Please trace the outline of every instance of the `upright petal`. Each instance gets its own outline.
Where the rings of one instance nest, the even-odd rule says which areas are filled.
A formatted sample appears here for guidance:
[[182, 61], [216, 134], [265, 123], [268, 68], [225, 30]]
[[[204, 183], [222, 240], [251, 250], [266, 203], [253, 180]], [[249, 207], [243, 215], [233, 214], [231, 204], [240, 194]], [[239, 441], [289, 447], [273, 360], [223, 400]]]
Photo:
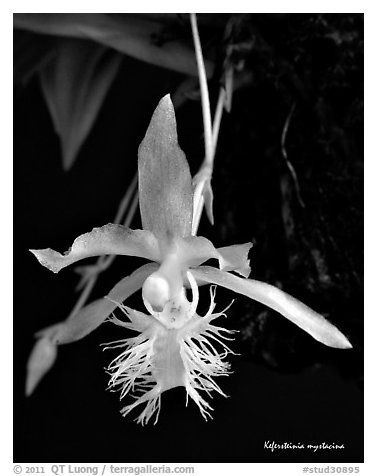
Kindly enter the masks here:
[[139, 184], [139, 199], [143, 228], [151, 231], [158, 237], [163, 239], [178, 236], [186, 236], [191, 235], [193, 204], [193, 195], [191, 174], [184, 154], [178, 144], [174, 109], [169, 94], [162, 98], [153, 115], [145, 136], [139, 148], [138, 156]]
[[61, 324], [57, 333], [55, 334], [54, 339], [56, 344], [67, 344], [81, 339], [90, 333], [102, 324], [105, 320], [115, 309], [118, 303], [122, 302], [141, 288], [143, 283], [148, 276], [157, 269], [158, 265], [154, 263], [149, 263], [134, 271], [131, 275], [124, 278], [113, 287], [106, 298], [99, 299], [82, 308], [79, 312]]
[[195, 278], [222, 286], [251, 298], [264, 304], [278, 312], [311, 335], [315, 339], [322, 343], [331, 347], [347, 349], [353, 347], [346, 337], [333, 325], [322, 316], [298, 300], [288, 294], [273, 286], [259, 281], [247, 279], [243, 279], [226, 272], [210, 267], [203, 267], [191, 270]]
[[109, 224], [98, 228], [95, 228], [90, 232], [79, 236], [74, 242], [71, 248], [63, 255], [49, 248], [40, 250], [30, 250], [36, 257], [41, 264], [55, 273], [59, 272], [63, 268], [85, 258], [96, 256], [114, 254], [142, 257], [154, 261], [160, 261], [160, 253], [158, 243], [153, 233], [142, 230], [133, 230], [122, 225]]

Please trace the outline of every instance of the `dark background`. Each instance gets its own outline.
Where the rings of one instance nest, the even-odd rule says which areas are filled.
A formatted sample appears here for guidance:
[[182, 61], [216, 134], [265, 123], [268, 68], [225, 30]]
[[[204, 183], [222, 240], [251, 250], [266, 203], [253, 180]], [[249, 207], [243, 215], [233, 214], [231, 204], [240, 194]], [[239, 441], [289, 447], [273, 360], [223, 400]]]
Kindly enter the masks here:
[[[229, 398], [213, 397], [213, 421], [205, 422], [192, 401], [185, 409], [185, 392], [182, 387], [163, 393], [160, 418], [156, 426], [141, 427], [134, 422], [132, 414], [123, 420], [117, 394], [106, 392], [107, 377], [103, 369], [114, 356], [114, 351], [103, 352], [99, 344], [120, 338], [118, 328], [106, 323], [82, 341], [59, 348], [58, 361], [30, 398], [24, 398], [25, 367], [37, 330], [67, 317], [77, 298], [74, 292], [79, 277], [69, 268], [56, 275], [39, 265], [27, 249], [49, 247], [63, 252], [77, 235], [110, 222], [136, 170], [137, 150], [159, 99], [168, 92], [173, 93], [183, 80], [183, 75], [124, 56], [122, 64], [90, 134], [70, 171], [62, 170], [60, 147], [42, 94], [37, 73], [21, 83], [16, 67], [14, 94], [14, 269], [14, 462], [363, 462], [363, 323], [363, 16], [358, 14], [310, 14], [254, 15], [209, 15], [201, 28], [205, 49], [221, 71], [226, 44], [236, 45], [231, 61], [250, 78], [234, 93], [231, 113], [223, 116], [213, 179], [215, 224], [212, 228], [204, 215], [199, 232], [219, 246], [252, 241], [251, 276], [279, 286], [325, 315], [347, 335], [355, 349], [345, 351], [326, 348], [271, 310], [240, 296], [231, 307], [224, 325], [240, 331], [232, 347], [239, 355], [230, 357], [234, 374], [218, 382]], [[178, 135], [193, 173], [197, 171], [203, 156], [202, 117], [198, 95], [193, 94], [177, 108]], [[91, 298], [103, 296], [117, 281], [141, 264], [142, 260], [120, 257], [99, 279]], [[295, 169], [305, 207], [300, 207], [293, 181], [283, 159], [280, 142], [284, 124], [293, 104], [295, 105], [286, 140], [288, 156]], [[345, 450], [264, 450], [266, 440], [277, 443], [344, 444]], [[170, 20], [174, 34], [186, 38], [190, 32], [187, 16]], [[210, 85], [211, 102], [215, 105], [221, 74], [216, 70]], [[56, 37], [27, 33], [42, 45], [53, 47]], [[224, 307], [235, 295], [218, 289], [217, 300]], [[140, 228], [139, 215], [131, 227]], [[204, 302], [209, 290], [202, 290]]]

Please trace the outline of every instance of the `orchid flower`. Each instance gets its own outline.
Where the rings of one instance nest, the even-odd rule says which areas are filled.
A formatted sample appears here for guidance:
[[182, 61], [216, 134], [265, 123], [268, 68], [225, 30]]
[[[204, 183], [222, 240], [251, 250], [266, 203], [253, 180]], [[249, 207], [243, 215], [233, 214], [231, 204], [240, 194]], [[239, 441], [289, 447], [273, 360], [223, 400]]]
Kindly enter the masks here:
[[[221, 286], [265, 304], [300, 327], [318, 341], [329, 346], [343, 349], [352, 347], [346, 337], [333, 325], [312, 309], [274, 286], [248, 278], [250, 271], [248, 253], [252, 245], [248, 243], [217, 248], [208, 239], [192, 235], [193, 207], [193, 185], [188, 163], [178, 144], [174, 108], [168, 94], [158, 104], [138, 152], [139, 198], [143, 230], [133, 230], [120, 225], [108, 224], [78, 237], [68, 251], [63, 255], [51, 249], [31, 250], [41, 264], [56, 273], [67, 266], [89, 257], [112, 254], [142, 257], [152, 262], [141, 267], [115, 285], [106, 298], [98, 299], [67, 320], [39, 332], [40, 339], [29, 361], [27, 393], [31, 392], [55, 359], [54, 346], [75, 341], [87, 335], [107, 319], [121, 327], [134, 331], [138, 334], [107, 345], [111, 347], [122, 347], [122, 353], [111, 362], [107, 370], [110, 375], [109, 389], [120, 390], [120, 399], [130, 394], [135, 400], [123, 408], [122, 414], [126, 415], [141, 403], [146, 405], [136, 421], [145, 424], [153, 415], [157, 421], [161, 403], [161, 394], [172, 387], [185, 386], [187, 397], [192, 397], [206, 420], [212, 409], [204, 397], [214, 391], [224, 395], [214, 378], [229, 374], [229, 365], [225, 360], [231, 350], [225, 342], [231, 339], [233, 331], [213, 325], [213, 321], [227, 311], [215, 312], [215, 286], [210, 287], [211, 304], [205, 316], [198, 316], [199, 286], [210, 284]], [[122, 304], [128, 297], [140, 289], [147, 313], [136, 311]], [[211, 258], [218, 259], [219, 268], [202, 265]], [[111, 313], [119, 307], [126, 317], [125, 321], [117, 318]], [[191, 301], [187, 299], [186, 289], [191, 289]]]

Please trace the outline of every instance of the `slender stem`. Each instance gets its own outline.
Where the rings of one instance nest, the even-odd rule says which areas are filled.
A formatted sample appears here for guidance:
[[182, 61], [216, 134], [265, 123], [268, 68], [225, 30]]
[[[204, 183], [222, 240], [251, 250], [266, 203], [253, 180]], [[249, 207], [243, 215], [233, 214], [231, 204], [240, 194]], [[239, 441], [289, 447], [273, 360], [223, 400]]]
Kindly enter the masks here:
[[[137, 172], [132, 180], [132, 181], [118, 209], [116, 216], [115, 215], [114, 223], [120, 223], [125, 212], [133, 195], [134, 195], [129, 211], [124, 222], [124, 226], [128, 227], [130, 224], [136, 211], [136, 209], [138, 202], [138, 192], [135, 192], [137, 185]], [[97, 264], [101, 266], [99, 266], [98, 274], [106, 269], [114, 260], [116, 255], [104, 256], [105, 255], [98, 257]]]
[[[226, 91], [221, 87], [218, 99], [213, 126], [212, 138], [213, 150], [213, 154], [212, 159], [210, 165], [204, 161], [201, 167], [201, 171], [206, 165], [209, 170], [210, 176], [212, 173], [213, 163], [217, 146], [218, 136], [223, 112], [226, 99]], [[204, 206], [204, 200], [203, 193], [205, 182], [206, 181], [200, 180], [194, 190], [194, 204], [193, 208], [194, 210], [193, 217], [192, 234], [196, 236], [198, 229]]]
[[202, 191], [204, 187], [204, 182], [200, 182], [195, 190], [194, 195], [194, 210], [192, 228], [192, 235], [196, 235], [198, 230], [199, 224], [204, 206], [204, 199]]
[[135, 190], [137, 186], [137, 179], [138, 175], [136, 172], [129, 186], [125, 195], [122, 200], [120, 205], [117, 211], [116, 215], [114, 219], [114, 223], [120, 223], [126, 211], [133, 194], [135, 193]]
[[67, 319], [67, 320], [70, 319], [75, 316], [80, 309], [84, 306], [96, 282], [98, 275], [99, 274], [94, 274], [87, 282], [83, 290], [80, 295], [78, 300], [69, 315]]
[[[228, 95], [224, 88], [221, 88], [216, 109], [213, 130], [212, 128], [211, 113], [208, 89], [206, 74], [201, 45], [197, 24], [196, 14], [192, 13], [190, 17], [193, 38], [197, 63], [201, 97], [203, 119], [205, 143], [205, 158], [199, 171], [194, 180], [195, 185], [192, 230], [192, 234], [196, 236], [205, 203], [205, 195], [212, 194], [210, 182], [212, 176], [213, 164], [221, 120], [224, 107]], [[226, 77], [229, 78], [228, 84], [230, 89], [232, 89], [233, 81], [233, 70], [231, 68], [226, 71]], [[231, 90], [229, 97], [231, 99]]]
[[213, 146], [214, 152], [213, 150], [214, 156], [216, 151], [219, 131], [223, 112], [226, 99], [226, 92], [224, 88], [221, 88], [220, 91], [218, 100], [214, 119], [213, 130]]
[[190, 17], [197, 64], [198, 70], [199, 81], [201, 93], [202, 110], [204, 130], [205, 146], [205, 160], [211, 163], [213, 156], [212, 134], [211, 115], [209, 96], [204, 62], [200, 40], [197, 24], [196, 14], [191, 12]]
[[[129, 227], [135, 214], [138, 204], [138, 192], [136, 192], [125, 220], [124, 222], [124, 226]], [[116, 255], [111, 255], [107, 256], [101, 256], [102, 259], [103, 257], [103, 262], [101, 267], [101, 271], [103, 271], [109, 267], [112, 263], [116, 257]]]
[[[213, 157], [214, 157], [212, 137], [212, 126], [210, 105], [208, 87], [206, 74], [200, 39], [198, 30], [196, 14], [191, 12], [190, 19], [197, 63], [201, 97], [203, 121], [205, 144], [205, 155], [204, 164], [212, 166]], [[204, 205], [203, 188], [204, 190], [204, 182], [199, 182], [194, 193], [194, 206], [193, 217], [192, 234], [196, 235], [198, 228]]]
[[125, 220], [124, 222], [124, 226], [129, 227], [133, 219], [136, 212], [138, 206], [138, 202], [139, 198], [138, 191], [136, 190], [129, 210]]

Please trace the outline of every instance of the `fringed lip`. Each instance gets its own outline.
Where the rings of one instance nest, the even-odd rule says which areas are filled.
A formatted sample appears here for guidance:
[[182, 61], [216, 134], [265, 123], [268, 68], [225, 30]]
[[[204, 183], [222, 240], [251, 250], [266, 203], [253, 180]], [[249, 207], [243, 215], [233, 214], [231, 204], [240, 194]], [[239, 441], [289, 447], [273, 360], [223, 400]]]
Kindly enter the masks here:
[[136, 336], [107, 344], [105, 348], [124, 348], [121, 354], [112, 361], [107, 370], [110, 376], [108, 388], [113, 391], [120, 391], [120, 400], [128, 395], [134, 398], [134, 402], [122, 408], [121, 412], [124, 417], [141, 404], [145, 404], [144, 408], [135, 421], [144, 425], [154, 417], [154, 423], [157, 422], [161, 406], [161, 394], [165, 391], [178, 386], [185, 387], [187, 395], [197, 404], [202, 415], [206, 420], [211, 417], [212, 408], [204, 398], [204, 394], [211, 397], [212, 391], [226, 396], [214, 379], [220, 376], [227, 376], [230, 372], [230, 365], [225, 360], [229, 353], [234, 353], [223, 340], [231, 340], [233, 332], [215, 325], [211, 322], [224, 314], [226, 309], [219, 313], [213, 313], [215, 306], [215, 288], [211, 287], [211, 304], [204, 318], [195, 313], [178, 329], [165, 327], [157, 318], [131, 309], [121, 304], [118, 305], [127, 317], [128, 323], [114, 317], [110, 320], [116, 324], [137, 332]]

